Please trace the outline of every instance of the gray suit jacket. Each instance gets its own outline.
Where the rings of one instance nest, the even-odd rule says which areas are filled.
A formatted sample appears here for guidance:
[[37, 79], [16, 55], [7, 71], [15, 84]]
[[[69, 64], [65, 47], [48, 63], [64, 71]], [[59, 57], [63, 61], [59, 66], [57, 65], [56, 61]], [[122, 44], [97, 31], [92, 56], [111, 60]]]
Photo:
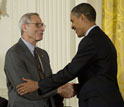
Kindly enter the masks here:
[[[43, 95], [40, 94], [40, 90], [38, 90], [34, 92], [27, 94], [26, 94], [22, 96], [19, 95], [16, 90], [16, 86], [25, 81], [22, 80], [22, 76], [23, 77], [37, 81], [41, 80], [40, 79], [40, 77], [35, 60], [33, 56], [27, 47], [23, 42], [21, 39], [20, 39], [18, 43], [17, 43], [8, 50], [6, 54], [4, 70], [6, 75], [7, 80], [8, 94], [9, 101], [8, 102], [8, 107], [50, 107], [49, 103], [50, 105], [51, 103], [52, 107], [58, 107], [56, 106], [55, 106], [53, 97], [52, 96], [56, 95], [57, 91], [57, 89], [51, 91]], [[52, 73], [49, 62], [49, 58], [47, 53], [46, 51], [39, 48], [38, 49], [43, 66], [46, 77], [51, 75]]]

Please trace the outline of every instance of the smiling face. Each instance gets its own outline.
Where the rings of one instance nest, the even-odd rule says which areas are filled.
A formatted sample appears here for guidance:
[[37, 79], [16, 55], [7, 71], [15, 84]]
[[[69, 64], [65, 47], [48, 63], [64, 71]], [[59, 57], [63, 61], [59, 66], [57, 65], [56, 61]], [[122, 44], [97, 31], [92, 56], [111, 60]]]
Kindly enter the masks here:
[[42, 20], [41, 20], [39, 16], [34, 15], [30, 17], [32, 18], [31, 19], [30, 23], [24, 24], [22, 26], [24, 33], [24, 35], [22, 37], [27, 41], [33, 45], [37, 44], [35, 43], [43, 39], [43, 33], [45, 30], [43, 26]]
[[76, 33], [78, 37], [81, 37], [85, 35], [86, 31], [85, 25], [86, 27], [84, 15], [81, 15], [78, 17], [72, 13], [71, 12], [70, 19], [72, 23], [72, 26], [71, 26], [73, 30], [75, 30]]

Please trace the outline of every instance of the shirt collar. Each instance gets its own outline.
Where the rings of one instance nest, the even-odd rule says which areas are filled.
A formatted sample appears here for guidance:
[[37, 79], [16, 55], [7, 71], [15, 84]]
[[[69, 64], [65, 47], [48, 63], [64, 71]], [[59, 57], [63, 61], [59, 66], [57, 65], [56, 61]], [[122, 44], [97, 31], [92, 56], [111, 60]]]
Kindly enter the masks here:
[[93, 28], [97, 26], [98, 25], [93, 25], [93, 26], [89, 28], [84, 37], [86, 37]]
[[21, 37], [21, 39], [28, 48], [34, 57], [34, 50], [35, 46], [34, 46], [25, 40]]

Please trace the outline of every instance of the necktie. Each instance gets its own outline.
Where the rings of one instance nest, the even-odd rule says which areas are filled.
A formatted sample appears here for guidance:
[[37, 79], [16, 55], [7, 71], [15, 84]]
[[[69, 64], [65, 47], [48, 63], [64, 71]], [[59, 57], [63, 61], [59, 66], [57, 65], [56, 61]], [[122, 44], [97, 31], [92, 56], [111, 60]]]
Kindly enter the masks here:
[[34, 56], [37, 63], [38, 69], [40, 76], [41, 79], [43, 79], [45, 75], [44, 75], [40, 61], [38, 54], [37, 48], [35, 48], [34, 51]]

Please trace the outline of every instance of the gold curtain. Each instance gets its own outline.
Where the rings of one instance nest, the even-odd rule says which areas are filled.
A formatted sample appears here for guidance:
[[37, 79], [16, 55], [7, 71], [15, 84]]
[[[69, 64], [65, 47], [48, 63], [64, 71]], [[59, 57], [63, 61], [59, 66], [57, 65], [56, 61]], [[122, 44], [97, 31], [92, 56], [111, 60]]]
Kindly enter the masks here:
[[118, 74], [117, 76], [120, 90], [122, 94], [124, 100], [124, 0], [103, 0], [102, 5], [102, 28], [105, 32], [110, 38], [113, 42], [117, 50], [118, 62]]

